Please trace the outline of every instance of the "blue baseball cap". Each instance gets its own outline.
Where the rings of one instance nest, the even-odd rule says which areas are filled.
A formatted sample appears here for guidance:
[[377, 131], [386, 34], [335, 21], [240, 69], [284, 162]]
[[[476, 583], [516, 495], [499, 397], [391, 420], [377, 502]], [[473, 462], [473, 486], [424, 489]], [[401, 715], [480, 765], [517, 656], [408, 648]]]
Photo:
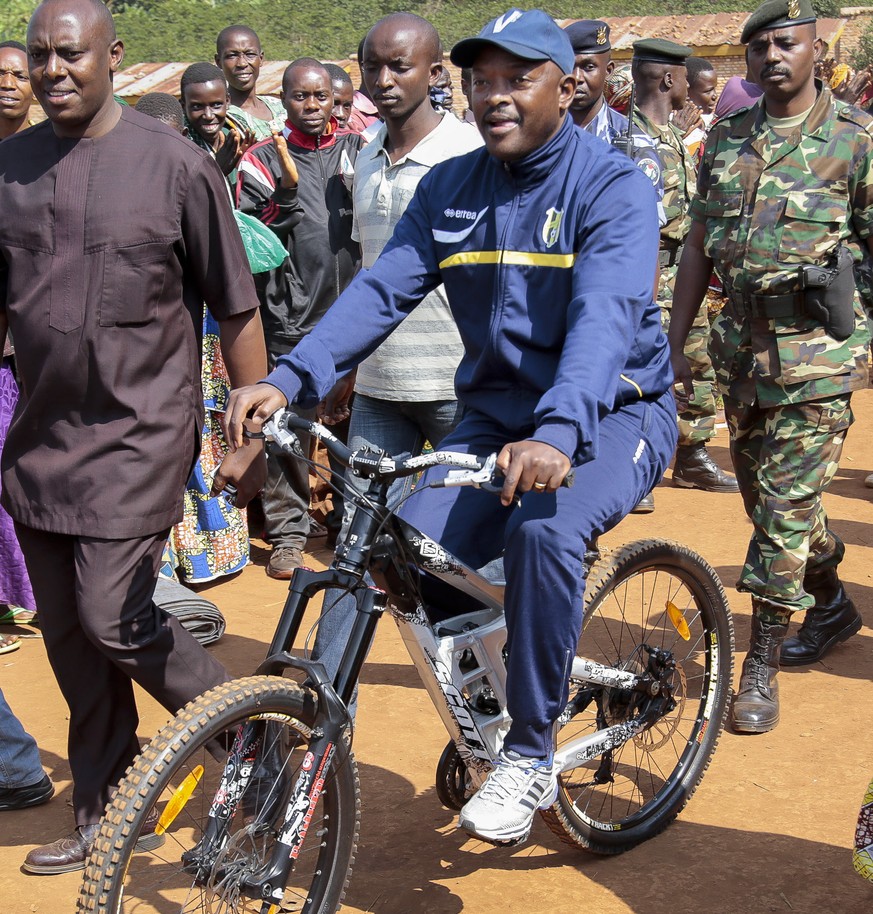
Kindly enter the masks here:
[[452, 48], [450, 58], [455, 65], [466, 68], [472, 67], [482, 48], [496, 46], [522, 59], [534, 61], [552, 60], [564, 74], [572, 74], [575, 62], [575, 55], [570, 41], [566, 34], [549, 15], [538, 9], [526, 11], [513, 8], [488, 23], [476, 37], [462, 40]]

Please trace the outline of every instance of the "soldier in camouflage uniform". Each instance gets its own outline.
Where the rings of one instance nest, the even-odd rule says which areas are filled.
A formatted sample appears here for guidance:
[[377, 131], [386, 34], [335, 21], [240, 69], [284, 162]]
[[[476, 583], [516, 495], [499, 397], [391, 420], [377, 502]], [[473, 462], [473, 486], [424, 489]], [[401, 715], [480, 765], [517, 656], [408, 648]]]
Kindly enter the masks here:
[[[636, 90], [635, 122], [655, 141], [662, 164], [664, 187], [663, 205], [666, 222], [661, 228], [658, 297], [664, 331], [669, 327], [678, 262], [691, 222], [689, 209], [696, 185], [695, 164], [684, 144], [682, 132], [670, 123], [670, 114], [683, 108], [687, 98], [686, 59], [693, 49], [661, 39], [648, 39], [634, 43], [633, 74]], [[686, 345], [685, 354], [691, 366], [694, 393], [679, 411], [679, 439], [673, 473], [674, 484], [683, 487], [694, 487], [713, 492], [738, 492], [737, 481], [717, 465], [706, 450], [706, 444], [715, 434], [716, 405], [714, 391], [715, 377], [708, 353], [710, 327], [706, 305], [704, 301], [698, 309]]]
[[[749, 19], [743, 33], [752, 74], [765, 91], [762, 99], [720, 121], [708, 137], [691, 211], [693, 222], [679, 269], [670, 338], [676, 376], [686, 375], [681, 350], [714, 264], [729, 300], [714, 325], [710, 349], [730, 428], [732, 456], [744, 503], [754, 529], [738, 588], [753, 595], [752, 638], [731, 716], [736, 730], [760, 733], [775, 727], [779, 714], [776, 674], [781, 665], [810, 663], [859, 630], [862, 621], [835, 572], [845, 548], [828, 526], [821, 499], [836, 472], [847, 428], [851, 425], [850, 395], [867, 384], [869, 333], [852, 274], [852, 264], [873, 247], [873, 118], [833, 98], [828, 89], [814, 80], [815, 18], [809, 0], [768, 0]], [[798, 636], [784, 641], [792, 612], [808, 610]], [[832, 282], [826, 294], [807, 285], [816, 272]]]

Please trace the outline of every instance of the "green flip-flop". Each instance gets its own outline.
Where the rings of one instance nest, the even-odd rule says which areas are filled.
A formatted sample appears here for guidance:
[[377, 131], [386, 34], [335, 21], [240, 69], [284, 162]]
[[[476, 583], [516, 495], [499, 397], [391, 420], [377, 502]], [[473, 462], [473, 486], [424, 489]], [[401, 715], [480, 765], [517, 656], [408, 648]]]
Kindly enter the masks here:
[[36, 616], [36, 612], [17, 606], [7, 605], [2, 609], [0, 609], [0, 624], [21, 624], [25, 625], [32, 624]]

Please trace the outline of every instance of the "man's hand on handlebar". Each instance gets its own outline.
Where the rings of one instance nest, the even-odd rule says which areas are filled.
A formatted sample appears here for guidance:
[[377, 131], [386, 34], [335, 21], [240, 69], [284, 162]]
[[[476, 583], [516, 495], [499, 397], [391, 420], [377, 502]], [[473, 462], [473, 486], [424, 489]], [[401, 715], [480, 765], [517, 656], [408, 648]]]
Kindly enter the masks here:
[[259, 383], [232, 391], [223, 419], [223, 430], [232, 454], [244, 444], [248, 444], [243, 435], [243, 424], [248, 418], [256, 431], [260, 431], [262, 425], [275, 411], [288, 405], [286, 398], [276, 387], [266, 383]]
[[512, 504], [516, 491], [554, 492], [558, 489], [571, 468], [571, 463], [565, 454], [548, 444], [532, 440], [526, 440], [505, 445], [498, 456], [496, 465], [506, 479], [500, 496], [502, 504], [507, 506]]

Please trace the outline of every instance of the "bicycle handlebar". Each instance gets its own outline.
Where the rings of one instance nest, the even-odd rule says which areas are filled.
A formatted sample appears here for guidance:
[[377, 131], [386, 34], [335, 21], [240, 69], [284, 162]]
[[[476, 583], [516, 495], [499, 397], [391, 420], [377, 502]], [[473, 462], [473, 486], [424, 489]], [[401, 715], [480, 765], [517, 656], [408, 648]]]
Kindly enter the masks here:
[[[263, 425], [263, 435], [244, 432], [249, 437], [265, 437], [274, 441], [284, 450], [303, 456], [295, 430], [308, 433], [323, 443], [331, 456], [360, 476], [388, 480], [410, 476], [428, 468], [440, 465], [457, 467], [461, 470], [450, 471], [445, 478], [434, 483], [435, 487], [471, 486], [496, 491], [503, 487], [494, 481], [501, 476], [496, 466], [496, 453], [483, 457], [467, 453], [447, 451], [435, 451], [412, 457], [402, 458], [367, 449], [352, 450], [344, 444], [324, 425], [304, 419], [283, 408], [275, 412]], [[561, 483], [562, 487], [573, 486], [574, 476], [572, 469]]]

